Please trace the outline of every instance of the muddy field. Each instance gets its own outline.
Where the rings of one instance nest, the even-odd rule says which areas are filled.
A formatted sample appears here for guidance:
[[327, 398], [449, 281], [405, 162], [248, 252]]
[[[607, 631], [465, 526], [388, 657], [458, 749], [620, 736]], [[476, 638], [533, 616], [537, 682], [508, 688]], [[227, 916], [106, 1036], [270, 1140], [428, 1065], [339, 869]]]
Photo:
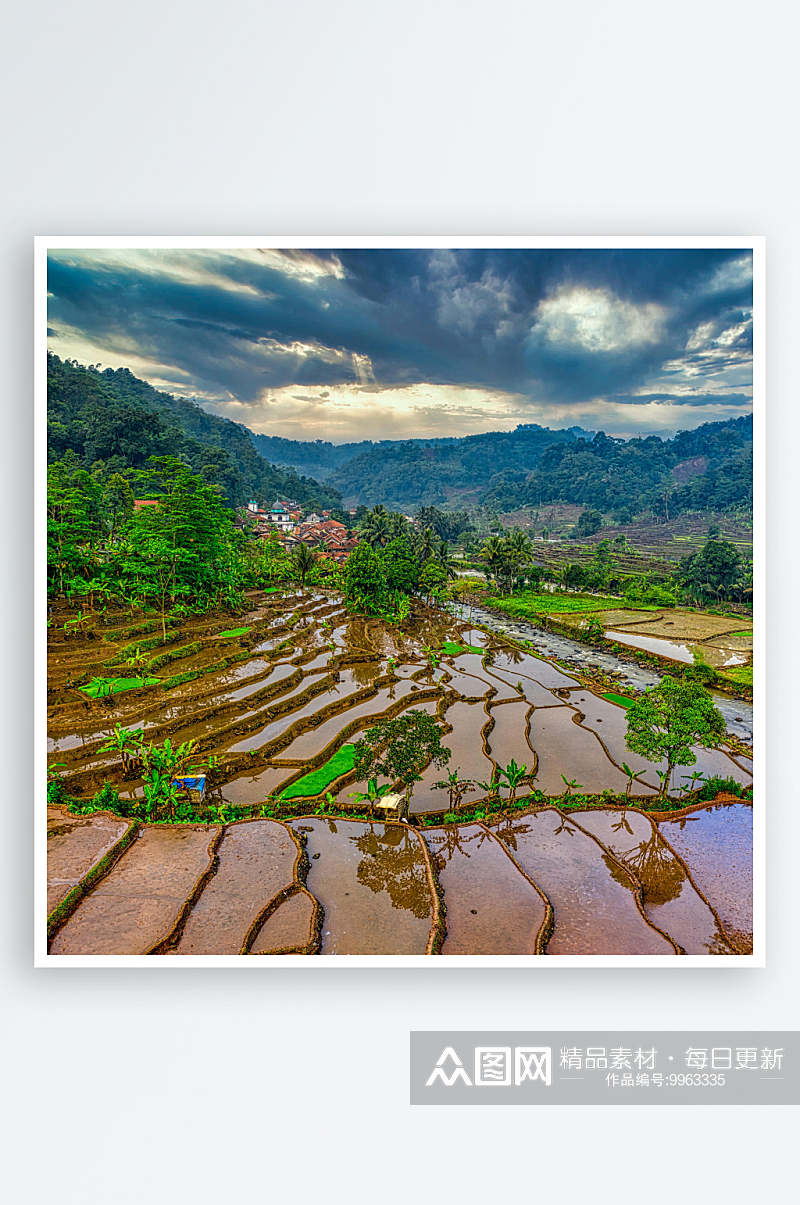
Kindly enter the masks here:
[[[746, 664], [753, 652], [753, 622], [743, 617], [726, 617], [675, 608], [647, 613], [639, 610], [619, 609], [594, 612], [594, 616], [604, 627], [605, 638], [620, 644], [692, 665], [696, 653], [705, 663], [717, 668]], [[584, 615], [560, 613], [554, 616], [563, 624], [579, 628], [584, 619]]]
[[[133, 841], [123, 832], [108, 851], [109, 827], [119, 820], [98, 812], [75, 823], [58, 809], [50, 809], [48, 824], [59, 857], [52, 862], [50, 890], [59, 898], [67, 882], [73, 886], [69, 904], [51, 930], [50, 953], [57, 955], [425, 955], [737, 955], [752, 951], [751, 866], [752, 806], [735, 801], [701, 807], [678, 819], [659, 822], [635, 809], [576, 811], [568, 816], [552, 806], [492, 822], [416, 829], [410, 825], [308, 816], [285, 823], [267, 819], [203, 826], [139, 826]], [[91, 875], [102, 856], [101, 874]]]
[[[420, 604], [402, 631], [375, 620], [348, 617], [335, 594], [289, 592], [252, 596], [247, 615], [197, 617], [170, 627], [163, 645], [159, 617], [123, 614], [95, 617], [86, 630], [65, 636], [63, 624], [73, 613], [55, 610], [49, 635], [49, 758], [73, 795], [89, 799], [107, 780], [126, 798], [141, 795], [142, 782], [125, 776], [118, 754], [99, 751], [115, 724], [142, 729], [154, 743], [196, 739], [199, 756], [217, 758], [206, 800], [212, 825], [145, 827], [107, 816], [101, 833], [97, 817], [53, 817], [54, 901], [85, 895], [54, 938], [53, 952], [267, 953], [282, 950], [313, 953], [579, 953], [580, 899], [598, 898], [608, 923], [596, 915], [588, 952], [728, 953], [746, 943], [738, 912], [729, 934], [716, 930], [692, 891], [685, 883], [687, 919], [673, 932], [660, 922], [647, 897], [662, 888], [644, 883], [621, 846], [554, 810], [570, 780], [586, 793], [625, 792], [624, 760], [639, 770], [630, 797], [645, 806], [658, 790], [657, 765], [642, 766], [625, 748], [625, 709], [587, 688], [552, 662]], [[448, 793], [435, 785], [447, 772], [429, 767], [411, 794], [411, 826], [315, 817], [282, 825], [262, 818], [262, 808], [354, 741], [378, 719], [400, 715], [413, 706], [437, 716], [452, 756], [448, 765], [476, 783], [464, 796], [463, 806], [475, 806], [487, 793], [479, 787], [513, 759], [528, 770], [518, 794], [539, 788], [551, 803], [537, 814], [495, 825], [424, 825], [426, 814], [447, 812]], [[696, 751], [700, 771], [751, 783], [751, 760], [722, 749]], [[142, 687], [127, 663], [138, 650], [158, 659], [154, 683]], [[340, 807], [355, 808], [347, 793], [358, 789], [351, 770], [327, 785]], [[106, 863], [115, 840], [133, 844], [95, 884], [92, 867]], [[92, 697], [86, 686], [116, 676], [121, 680], [112, 697]], [[431, 664], [427, 652], [449, 642], [465, 650]], [[318, 812], [321, 796], [304, 797], [301, 782], [295, 810]], [[228, 825], [224, 807], [248, 808], [251, 819]], [[285, 836], [266, 840], [263, 826], [276, 824]], [[66, 856], [72, 841], [81, 842], [83, 860]], [[373, 912], [383, 891], [390, 902], [386, 914]], [[446, 924], [438, 902], [450, 893]], [[670, 863], [674, 891], [680, 851]], [[280, 872], [268, 869], [282, 847]], [[166, 834], [183, 832], [178, 847]]]

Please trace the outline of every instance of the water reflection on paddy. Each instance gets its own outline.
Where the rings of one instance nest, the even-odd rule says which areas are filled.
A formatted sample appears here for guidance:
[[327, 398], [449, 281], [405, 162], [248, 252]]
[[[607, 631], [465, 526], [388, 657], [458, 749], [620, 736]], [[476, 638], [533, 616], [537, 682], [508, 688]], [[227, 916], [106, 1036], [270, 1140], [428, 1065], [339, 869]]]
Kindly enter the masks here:
[[522, 955], [535, 953], [537, 936], [544, 922], [546, 910], [542, 898], [509, 858], [504, 846], [481, 825], [425, 829], [424, 838], [436, 862], [439, 880], [445, 898], [447, 935], [441, 951], [442, 955], [462, 955], [501, 954]]
[[528, 704], [523, 700], [491, 707], [491, 715], [495, 723], [487, 736], [490, 756], [501, 771], [514, 760], [521, 766], [525, 764], [532, 775], [534, 767], [534, 755], [526, 737]]
[[609, 629], [605, 631], [605, 638], [614, 642], [649, 652], [683, 663], [693, 664], [695, 651], [709, 664], [717, 668], [746, 664], [748, 652], [716, 642], [713, 644], [676, 641], [627, 631]]
[[[445, 714], [446, 723], [453, 725], [453, 732], [443, 734], [442, 744], [451, 750], [450, 762], [443, 768], [428, 767], [423, 771], [421, 782], [415, 783], [409, 809], [412, 814], [443, 810], [449, 806], [449, 797], [446, 789], [431, 789], [435, 782], [446, 780], [449, 770], [458, 770], [460, 777], [478, 782], [491, 780], [492, 764], [483, 751], [483, 731], [489, 723], [489, 717], [481, 703], [468, 703], [460, 701], [453, 704]], [[486, 793], [477, 785], [463, 794], [462, 807]]]
[[[242, 740], [229, 747], [231, 752], [244, 752], [258, 748], [271, 742], [293, 725], [330, 705], [334, 698], [343, 699], [361, 689], [357, 682], [345, 680], [333, 686], [304, 705], [281, 715], [250, 734]], [[266, 704], [265, 711], [276, 701], [283, 703], [295, 696], [303, 693], [310, 684], [308, 679], [304, 679], [292, 692]]]
[[571, 816], [581, 827], [594, 835], [632, 870], [643, 888], [643, 905], [645, 913], [652, 922], [672, 937], [688, 954], [705, 955], [730, 955], [735, 952], [728, 943], [711, 909], [694, 887], [684, 867], [661, 838], [658, 829], [647, 817], [629, 809], [574, 811]]
[[624, 773], [616, 768], [593, 733], [575, 723], [576, 713], [571, 707], [560, 706], [549, 708], [536, 708], [530, 718], [528, 740], [538, 757], [537, 777], [534, 785], [548, 795], [562, 794], [566, 789], [564, 779], [577, 781], [580, 785], [575, 791], [598, 793], [608, 787], [615, 792], [625, 791], [627, 779]]
[[353, 720], [376, 716], [401, 700], [409, 700], [409, 706], [413, 706], [414, 684], [409, 681], [402, 681], [389, 687], [385, 687], [365, 701], [349, 709], [345, 712], [332, 717], [319, 726], [298, 736], [287, 748], [281, 750], [279, 755], [281, 760], [303, 762], [310, 760], [319, 754], [337, 737], [341, 730]]
[[421, 843], [416, 834], [403, 825], [306, 818], [290, 822], [295, 831], [306, 835], [310, 869], [306, 885], [324, 909], [321, 954], [326, 955], [380, 954], [384, 955], [425, 954], [431, 930], [433, 906]]
[[694, 881], [719, 914], [727, 933], [741, 952], [748, 953], [752, 951], [753, 841], [753, 807], [744, 803], [727, 803], [707, 807], [677, 819], [659, 821], [659, 831], [689, 866]]
[[546, 949], [549, 955], [646, 954], [668, 955], [676, 953], [671, 944], [648, 925], [636, 905], [634, 889], [626, 874], [595, 841], [553, 809], [545, 809], [518, 820], [501, 822], [491, 827], [531, 878], [547, 895], [554, 909], [556, 927]]

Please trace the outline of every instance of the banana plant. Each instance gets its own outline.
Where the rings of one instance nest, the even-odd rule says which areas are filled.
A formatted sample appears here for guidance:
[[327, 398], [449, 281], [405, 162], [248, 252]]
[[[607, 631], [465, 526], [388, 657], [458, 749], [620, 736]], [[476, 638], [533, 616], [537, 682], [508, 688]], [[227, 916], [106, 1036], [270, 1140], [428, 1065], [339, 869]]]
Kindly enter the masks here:
[[560, 775], [565, 784], [564, 798], [567, 798], [571, 794], [573, 790], [582, 789], [582, 785], [576, 780], [569, 780], [562, 774]]
[[682, 776], [682, 782], [688, 782], [688, 786], [681, 789], [681, 795], [688, 794], [694, 790], [697, 783], [709, 781], [702, 772], [694, 771], [689, 775]]
[[513, 805], [516, 800], [516, 793], [520, 783], [527, 777], [527, 765], [518, 766], [514, 758], [499, 775], [505, 779], [509, 788], [509, 792], [508, 803]]
[[149, 659], [147, 655], [141, 652], [141, 648], [137, 646], [134, 653], [125, 660], [124, 664], [138, 671], [134, 676], [138, 679], [144, 687], [146, 674], [142, 671], [149, 665]]
[[96, 676], [89, 682], [89, 687], [94, 689], [94, 698], [109, 698], [113, 697], [113, 689], [114, 683], [113, 679]]
[[141, 753], [143, 740], [141, 731], [124, 728], [119, 725], [115, 725], [114, 732], [101, 747], [99, 752], [113, 751], [120, 752], [123, 766], [123, 775], [126, 776], [143, 768], [142, 757]]
[[367, 783], [367, 788], [366, 792], [359, 791], [348, 793], [348, 798], [353, 799], [357, 803], [368, 801], [370, 806], [374, 808], [379, 800], [385, 795], [391, 792], [392, 784], [388, 783], [378, 787], [377, 778], [370, 778]]
[[624, 761], [622, 767], [628, 779], [626, 790], [626, 798], [629, 798], [632, 787], [633, 780], [642, 772], [642, 769], [633, 771]]
[[85, 632], [89, 617], [88, 615], [84, 615], [83, 611], [79, 610], [76, 616], [66, 621], [63, 626], [63, 630], [66, 636], [72, 635], [72, 634]]
[[477, 782], [476, 785], [487, 793], [490, 808], [499, 806], [500, 802], [500, 796], [499, 792], [500, 786], [500, 774], [498, 770], [494, 769], [489, 782]]
[[464, 793], [475, 784], [473, 780], [459, 778], [460, 767], [453, 771], [449, 771], [447, 779], [432, 784], [431, 789], [448, 790], [450, 809], [455, 810], [460, 806]]

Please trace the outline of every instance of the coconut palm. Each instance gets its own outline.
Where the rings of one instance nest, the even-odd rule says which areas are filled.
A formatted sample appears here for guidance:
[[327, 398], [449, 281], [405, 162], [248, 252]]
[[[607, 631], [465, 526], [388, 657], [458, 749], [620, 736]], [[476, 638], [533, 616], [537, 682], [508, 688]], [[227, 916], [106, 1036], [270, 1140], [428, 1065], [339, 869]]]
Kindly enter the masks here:
[[376, 506], [367, 516], [361, 530], [362, 539], [372, 547], [385, 547], [393, 537], [393, 526], [390, 518], [384, 507]]
[[317, 559], [313, 551], [304, 543], [300, 543], [293, 550], [291, 556], [292, 567], [299, 577], [301, 582], [301, 588], [305, 593], [305, 584], [307, 576], [317, 563]]
[[417, 534], [415, 543], [416, 547], [415, 549], [420, 560], [425, 561], [429, 559], [436, 558], [441, 542], [432, 527], [428, 527]]

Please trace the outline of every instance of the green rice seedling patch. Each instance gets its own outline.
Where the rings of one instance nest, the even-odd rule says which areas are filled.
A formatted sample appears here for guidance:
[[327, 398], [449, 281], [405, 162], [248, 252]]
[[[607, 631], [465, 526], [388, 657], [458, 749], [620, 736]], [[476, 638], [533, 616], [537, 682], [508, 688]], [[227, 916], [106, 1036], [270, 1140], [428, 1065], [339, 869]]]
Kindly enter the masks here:
[[753, 685], [753, 665], [743, 665], [741, 666], [728, 667], [723, 670], [719, 671], [717, 675], [720, 680], [727, 680], [732, 681], [735, 685], [752, 689]]
[[285, 790], [280, 796], [281, 800], [290, 800], [295, 798], [316, 797], [329, 787], [337, 778], [353, 769], [355, 754], [355, 746], [351, 744], [346, 744], [332, 756], [330, 760], [321, 767], [304, 776]]
[[449, 656], [457, 656], [468, 651], [476, 654], [481, 655], [486, 651], [483, 648], [466, 644], [462, 644], [450, 641], [445, 641], [441, 647], [442, 654]]
[[95, 682], [80, 688], [92, 698], [106, 697], [110, 694], [117, 694], [128, 690], [141, 688], [147, 686], [158, 684], [159, 678], [145, 676], [143, 680], [141, 677], [129, 678], [111, 678], [105, 679], [101, 682]]
[[253, 628], [249, 626], [224, 631], [218, 634], [220, 638], [231, 638], [241, 636], [249, 633]]
[[[537, 617], [544, 615], [582, 613], [612, 609], [619, 606], [619, 599], [597, 595], [522, 592], [524, 593], [507, 598], [492, 597], [491, 602], [492, 606], [514, 617], [522, 618]], [[644, 610], [659, 608], [640, 608]]]
[[159, 655], [151, 659], [149, 663], [149, 668], [154, 671], [160, 668], [161, 666], [180, 659], [197, 654], [202, 651], [203, 645], [201, 641], [196, 641], [186, 645]]
[[630, 698], [612, 692], [610, 693], [604, 693], [601, 697], [616, 704], [627, 708], [633, 704], [634, 700]]

